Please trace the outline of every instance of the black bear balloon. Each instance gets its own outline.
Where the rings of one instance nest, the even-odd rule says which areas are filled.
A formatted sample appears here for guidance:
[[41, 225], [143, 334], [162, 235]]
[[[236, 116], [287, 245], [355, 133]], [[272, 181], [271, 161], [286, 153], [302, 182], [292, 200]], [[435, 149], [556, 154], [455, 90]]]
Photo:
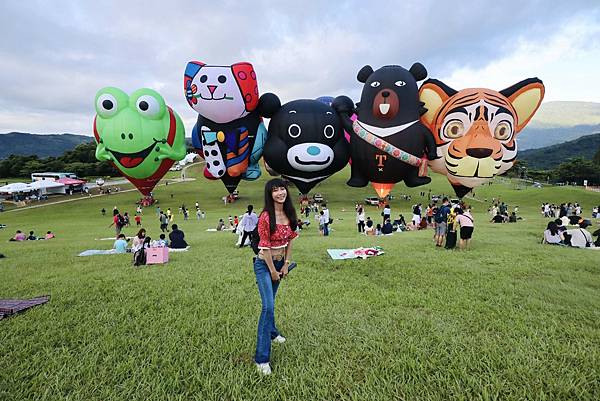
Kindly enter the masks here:
[[280, 107], [273, 108], [264, 115], [271, 118], [268, 129], [269, 135], [263, 151], [263, 157], [267, 165], [287, 179], [294, 183], [301, 193], [306, 194], [317, 184], [343, 168], [347, 164], [349, 157], [348, 144], [344, 137], [344, 131], [340, 117], [336, 111], [329, 105], [320, 101], [307, 99], [291, 101]]
[[[427, 159], [436, 158], [436, 147], [434, 138], [431, 133], [418, 119], [426, 111], [419, 100], [417, 82], [426, 78], [427, 72], [424, 66], [416, 62], [409, 70], [397, 65], [385, 66], [375, 71], [368, 65], [362, 68], [357, 75], [358, 81], [364, 83], [360, 101], [354, 109], [352, 100], [345, 96], [336, 97], [332, 106], [341, 114], [344, 127], [351, 135], [350, 145], [352, 162], [352, 175], [347, 184], [356, 187], [365, 187], [370, 180], [380, 197], [386, 196], [394, 184], [403, 180], [407, 186], [414, 187], [430, 183], [430, 178], [426, 176]], [[357, 120], [353, 122], [350, 117], [353, 111], [357, 113]]]

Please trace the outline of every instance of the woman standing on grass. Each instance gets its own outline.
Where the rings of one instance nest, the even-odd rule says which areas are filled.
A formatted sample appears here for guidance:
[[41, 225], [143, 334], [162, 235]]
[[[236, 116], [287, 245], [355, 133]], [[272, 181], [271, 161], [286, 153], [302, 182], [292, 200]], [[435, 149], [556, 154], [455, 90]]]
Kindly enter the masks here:
[[459, 207], [456, 208], [456, 222], [460, 227], [460, 234], [459, 249], [466, 249], [469, 247], [474, 227], [473, 217], [471, 216], [469, 207], [465, 205], [465, 209], [464, 210]]
[[287, 183], [278, 177], [267, 182], [265, 186], [265, 206], [258, 220], [258, 229], [260, 240], [258, 245], [259, 251], [254, 264], [256, 279], [262, 303], [262, 308], [258, 326], [257, 341], [255, 361], [260, 372], [267, 375], [271, 373], [270, 360], [271, 342], [280, 343], [285, 342], [285, 338], [280, 334], [275, 324], [274, 306], [275, 298], [281, 279], [287, 276], [292, 251], [291, 241], [296, 237], [297, 219], [296, 213], [287, 188]]

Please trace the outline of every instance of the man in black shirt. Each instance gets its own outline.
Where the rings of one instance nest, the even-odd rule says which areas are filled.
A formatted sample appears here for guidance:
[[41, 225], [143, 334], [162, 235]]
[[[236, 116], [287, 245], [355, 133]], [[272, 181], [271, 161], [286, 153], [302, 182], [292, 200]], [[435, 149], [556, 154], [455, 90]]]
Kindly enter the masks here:
[[491, 222], [496, 223], [502, 223], [504, 222], [504, 218], [499, 211], [492, 219]]
[[172, 248], [186, 248], [188, 245], [184, 239], [184, 235], [183, 231], [179, 230], [177, 224], [173, 224], [172, 227], [172, 231], [169, 235], [170, 242], [169, 246]]

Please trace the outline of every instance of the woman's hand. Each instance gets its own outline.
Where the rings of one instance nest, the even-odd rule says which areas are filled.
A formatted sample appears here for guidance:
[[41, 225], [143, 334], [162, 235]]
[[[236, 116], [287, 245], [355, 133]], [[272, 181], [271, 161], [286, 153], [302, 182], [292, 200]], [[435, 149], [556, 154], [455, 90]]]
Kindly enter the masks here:
[[281, 277], [283, 278], [287, 277], [288, 273], [289, 273], [288, 269], [289, 263], [287, 262], [286, 261], [282, 268], [280, 272], [279, 272]]
[[277, 282], [280, 281], [281, 276], [280, 278], [279, 272], [275, 271], [277, 270], [274, 270], [270, 271], [271, 278], [273, 282]]

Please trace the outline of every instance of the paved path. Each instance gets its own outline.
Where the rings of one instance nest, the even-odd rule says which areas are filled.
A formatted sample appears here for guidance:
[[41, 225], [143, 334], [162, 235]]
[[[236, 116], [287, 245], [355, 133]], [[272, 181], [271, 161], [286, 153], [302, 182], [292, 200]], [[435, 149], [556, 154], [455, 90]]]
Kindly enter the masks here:
[[[16, 212], [29, 209], [33, 209], [48, 206], [65, 203], [86, 200], [92, 198], [104, 196], [114, 196], [122, 193], [134, 191], [139, 191], [135, 188], [130, 189], [122, 190], [116, 193], [111, 193], [111, 195], [104, 194], [100, 194], [88, 196], [79, 196], [75, 195], [76, 197], [71, 199], [67, 199], [54, 202], [47, 202], [14, 209], [6, 210], [2, 213], [7, 213]], [[195, 178], [188, 178], [184, 180], [180, 179], [169, 180], [169, 186], [177, 183], [195, 181]]]
[[[14, 209], [6, 210], [2, 213], [18, 212], [19, 211], [38, 208], [64, 203], [80, 201], [92, 198], [103, 196], [111, 196], [106, 194], [96, 194], [98, 195], [84, 196], [77, 196], [73, 198], [52, 202], [47, 202]], [[202, 164], [205, 162], [203, 160], [202, 162], [192, 163], [187, 165], [182, 169], [181, 173], [181, 177], [176, 179], [169, 179], [169, 185], [184, 182], [188, 182], [195, 181], [195, 178], [183, 178], [185, 173], [187, 169], [195, 165]], [[129, 183], [129, 181], [125, 180], [117, 180], [108, 182], [104, 185], [113, 185]], [[112, 193], [112, 196], [122, 193], [134, 191], [138, 190], [135, 188], [130, 189], [122, 190], [116, 193]]]

